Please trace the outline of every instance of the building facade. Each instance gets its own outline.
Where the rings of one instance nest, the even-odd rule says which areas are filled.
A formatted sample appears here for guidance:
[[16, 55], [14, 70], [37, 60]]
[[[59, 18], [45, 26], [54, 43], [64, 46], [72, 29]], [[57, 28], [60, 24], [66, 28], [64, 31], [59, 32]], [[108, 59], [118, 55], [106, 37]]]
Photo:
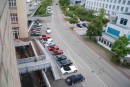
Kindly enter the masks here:
[[85, 5], [85, 0], [70, 0], [70, 4], [77, 4], [83, 6]]
[[99, 11], [100, 8], [104, 8], [105, 9], [107, 14], [112, 15], [117, 15], [119, 13], [123, 13], [121, 12], [125, 13], [123, 12], [128, 13], [130, 12], [130, 0], [86, 0], [85, 7], [85, 8], [90, 9], [97, 11]]
[[15, 39], [22, 38], [28, 38], [28, 33], [27, 28], [28, 30], [27, 25], [27, 15], [26, 4], [26, 0], [8, 0], [9, 2], [9, 8], [10, 12], [11, 24], [13, 34], [13, 38]]
[[21, 87], [19, 76], [18, 70], [16, 62], [16, 57], [15, 53], [13, 40], [10, 19], [10, 15], [9, 11], [8, 0], [0, 0], [0, 87]]
[[[116, 15], [118, 16], [116, 20], [112, 21], [111, 21], [108, 23], [106, 28], [105, 31], [102, 36], [98, 38], [98, 43], [109, 50], [111, 50], [112, 43], [115, 42], [116, 39], [118, 39], [118, 37], [125, 35], [129, 38], [130, 38], [130, 13], [124, 13]], [[130, 57], [130, 55], [126, 56], [129, 57]]]

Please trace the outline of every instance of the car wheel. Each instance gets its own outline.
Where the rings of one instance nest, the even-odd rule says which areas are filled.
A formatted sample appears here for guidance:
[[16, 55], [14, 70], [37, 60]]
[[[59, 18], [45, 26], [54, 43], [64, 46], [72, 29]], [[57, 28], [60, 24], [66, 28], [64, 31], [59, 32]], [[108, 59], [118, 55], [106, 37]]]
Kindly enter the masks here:
[[73, 72], [76, 73], [78, 71], [76, 70]]
[[65, 72], [64, 75], [68, 74], [68, 72]]
[[75, 84], [73, 83], [70, 85], [73, 86]]

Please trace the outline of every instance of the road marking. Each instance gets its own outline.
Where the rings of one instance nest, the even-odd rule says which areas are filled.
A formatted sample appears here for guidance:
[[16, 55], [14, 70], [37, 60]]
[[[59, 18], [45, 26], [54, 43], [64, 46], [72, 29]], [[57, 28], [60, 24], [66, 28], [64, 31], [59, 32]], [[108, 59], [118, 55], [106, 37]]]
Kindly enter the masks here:
[[[53, 28], [54, 31], [59, 37], [67, 47], [68, 48], [74, 53], [77, 55], [79, 60], [84, 64], [87, 66], [90, 71], [93, 71], [83, 60], [79, 57], [76, 52], [75, 53], [73, 49], [71, 49], [71, 48], [64, 40], [58, 32], [54, 29]], [[107, 87], [109, 87], [105, 82], [105, 81], [100, 78], [99, 79], [99, 75], [98, 77], [96, 73], [93, 74]], [[52, 27], [56, 28], [54, 26], [53, 18], [53, 14], [52, 17]], [[79, 42], [81, 40], [78, 39], [73, 35]], [[84, 45], [86, 44], [81, 43]]]
[[82, 83], [81, 81], [82, 86], [85, 87], [87, 87]]
[[[78, 64], [81, 68], [85, 69], [73, 59], [68, 50], [67, 51], [69, 57], [73, 62], [76, 68], [79, 70], [78, 66], [77, 66]], [[66, 55], [67, 55], [67, 54], [66, 53]]]

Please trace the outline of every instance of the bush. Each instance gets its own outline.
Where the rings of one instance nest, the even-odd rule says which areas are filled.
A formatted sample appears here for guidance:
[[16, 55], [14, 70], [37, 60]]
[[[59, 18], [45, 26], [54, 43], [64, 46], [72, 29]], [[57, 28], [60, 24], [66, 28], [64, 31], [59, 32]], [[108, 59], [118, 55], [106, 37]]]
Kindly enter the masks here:
[[102, 21], [103, 25], [106, 25], [110, 20], [106, 18], [103, 18]]
[[69, 21], [70, 18], [65, 18], [64, 17], [65, 21]]
[[120, 64], [120, 62], [119, 58], [118, 58], [115, 56], [114, 55], [111, 59], [112, 62], [118, 65]]
[[72, 11], [68, 11], [65, 13], [65, 17], [66, 16], [72, 17], [73, 16], [73, 12]]
[[79, 21], [73, 18], [70, 18], [69, 21], [71, 24], [79, 23], [77, 22]]
[[46, 14], [46, 10], [47, 6], [53, 5], [52, 4], [52, 0], [44, 0], [46, 1], [42, 2], [42, 4], [38, 9], [35, 14], [36, 15], [43, 16], [41, 15]]

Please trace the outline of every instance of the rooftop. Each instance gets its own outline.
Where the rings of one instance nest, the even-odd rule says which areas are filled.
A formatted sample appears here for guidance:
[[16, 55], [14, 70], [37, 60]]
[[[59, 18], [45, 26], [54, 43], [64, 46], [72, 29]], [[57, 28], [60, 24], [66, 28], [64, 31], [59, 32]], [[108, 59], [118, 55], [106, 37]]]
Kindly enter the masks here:
[[7, 1], [8, 0], [0, 0], [0, 16], [1, 16], [6, 5]]

